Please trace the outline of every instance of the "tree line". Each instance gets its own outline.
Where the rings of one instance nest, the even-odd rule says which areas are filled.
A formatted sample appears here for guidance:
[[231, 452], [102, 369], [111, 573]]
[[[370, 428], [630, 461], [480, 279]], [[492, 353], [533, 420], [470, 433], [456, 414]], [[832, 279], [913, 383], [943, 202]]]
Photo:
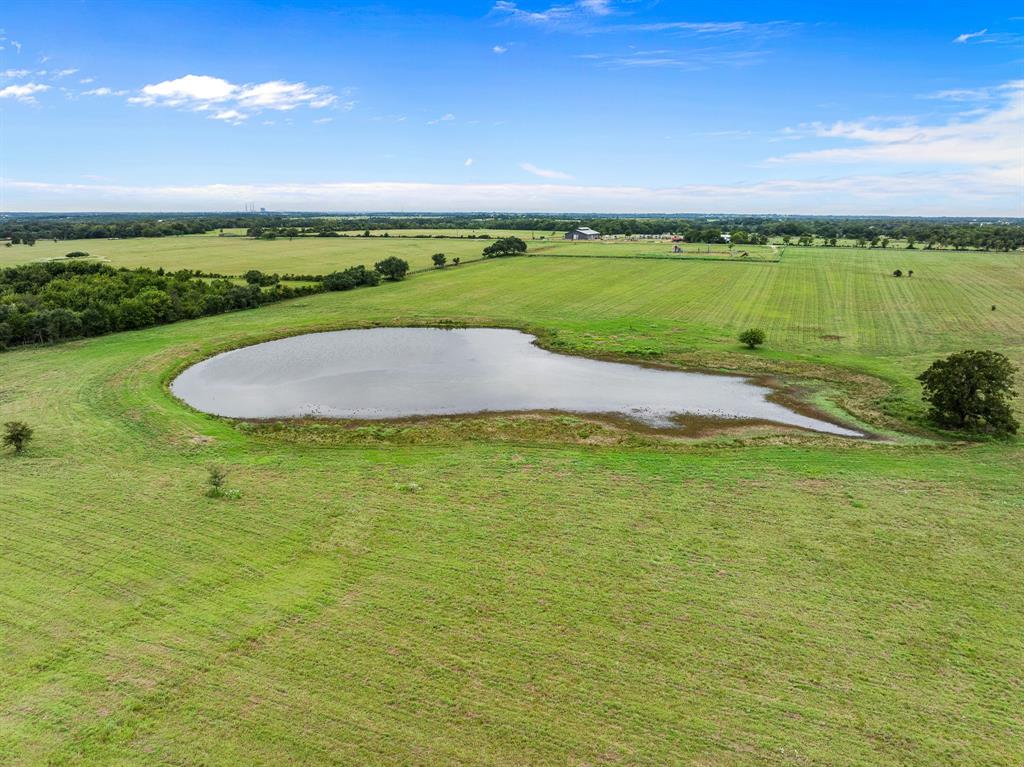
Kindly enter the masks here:
[[23, 344], [54, 342], [71, 338], [95, 336], [115, 331], [136, 329], [240, 309], [250, 308], [316, 291], [319, 287], [290, 287], [275, 284], [269, 291], [252, 284], [238, 285], [224, 279], [204, 280], [187, 271], [166, 273], [162, 270], [138, 269], [116, 269], [105, 264], [92, 262], [46, 262], [0, 269], [0, 349]]
[[33, 215], [10, 216], [0, 219], [0, 238], [15, 244], [31, 244], [40, 239], [74, 239], [158, 237], [209, 232], [229, 228], [242, 228], [251, 236], [266, 238], [313, 236], [340, 236], [340, 232], [353, 231], [368, 236], [375, 231], [417, 229], [490, 229], [555, 233], [586, 225], [608, 235], [650, 235], [675, 234], [690, 242], [722, 243], [722, 233], [729, 233], [736, 244], [756, 244], [778, 239], [804, 245], [813, 244], [834, 245], [846, 240], [865, 246], [885, 247], [896, 240], [920, 248], [933, 247], [1009, 251], [1024, 248], [1024, 219], [1002, 219], [746, 215], [612, 216], [477, 214], [331, 216], [320, 214], [257, 215], [245, 214], [162, 214], [158, 217], [123, 214], [78, 214], [59, 216]]
[[193, 269], [168, 272], [161, 268], [117, 268], [98, 262], [77, 260], [41, 262], [0, 269], [0, 350], [24, 344], [47, 343], [146, 327], [259, 306], [295, 297], [328, 291], [341, 291], [378, 284], [383, 280], [399, 281], [405, 278], [410, 266], [405, 260], [392, 256], [377, 262], [372, 270], [360, 265], [326, 275], [301, 275], [313, 284], [295, 286], [283, 285], [281, 276], [250, 269], [243, 276], [244, 286], [218, 275], [206, 275]]

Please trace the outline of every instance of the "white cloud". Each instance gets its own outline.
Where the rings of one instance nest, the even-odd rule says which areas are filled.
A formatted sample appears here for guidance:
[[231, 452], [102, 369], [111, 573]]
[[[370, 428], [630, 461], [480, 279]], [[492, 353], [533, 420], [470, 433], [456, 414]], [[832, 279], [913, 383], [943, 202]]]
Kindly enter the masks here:
[[334, 118], [328, 117], [324, 117], [313, 120], [313, 124], [326, 124], [332, 122]]
[[[189, 74], [179, 78], [144, 86], [137, 95], [129, 99], [130, 102], [146, 106], [161, 106], [185, 109], [198, 112], [213, 112], [212, 119], [236, 123], [253, 114], [268, 110], [286, 112], [302, 107], [320, 109], [336, 105], [337, 98], [326, 86], [310, 86], [304, 83], [292, 83], [280, 80], [249, 84], [236, 84], [219, 77]], [[348, 112], [355, 106], [354, 100], [337, 105]]]
[[90, 84], [95, 81], [93, 80], [96, 78], [88, 77], [87, 78], [83, 78], [79, 80], [79, 84]]
[[527, 162], [522, 162], [519, 166], [522, 170], [542, 178], [551, 179], [563, 179], [568, 180], [574, 178], [570, 175], [561, 171], [541, 168]]
[[954, 43], [961, 44], [966, 43], [972, 39], [984, 37], [988, 32], [987, 28], [976, 32], [959, 34], [953, 41]]
[[11, 40], [11, 45], [15, 48], [17, 53], [20, 54], [21, 50], [22, 50], [22, 45], [19, 41]]
[[929, 94], [925, 94], [922, 98], [960, 102], [985, 101], [990, 100], [994, 95], [994, 89], [986, 87], [971, 89], [967, 88], [947, 89]]
[[30, 70], [24, 69], [7, 69], [0, 72], [0, 77], [7, 78], [12, 78], [14, 79], [26, 77], [30, 74]]
[[211, 119], [219, 120], [231, 123], [232, 124], [239, 124], [247, 118], [247, 115], [234, 109], [225, 109], [212, 114]]
[[503, 54], [508, 51], [508, 47], [501, 45], [494, 45], [492, 51], [496, 54]]
[[72, 75], [80, 71], [76, 68], [67, 68], [52, 73], [52, 77], [55, 79], [58, 79]]
[[465, 167], [469, 167], [473, 165], [475, 161], [474, 162], [474, 158], [470, 157], [465, 160], [463, 164]]
[[578, 0], [574, 3], [555, 4], [542, 11], [528, 11], [511, 0], [497, 0], [490, 11], [492, 16], [536, 26], [551, 27], [588, 34], [596, 32], [672, 32], [697, 36], [742, 36], [745, 41], [749, 41], [786, 34], [800, 27], [798, 23], [776, 20], [763, 22], [737, 21], [673, 21], [646, 23], [609, 23], [607, 19], [621, 16], [615, 13], [610, 0]]
[[34, 83], [27, 83], [19, 85], [11, 85], [4, 88], [0, 89], [0, 98], [13, 98], [24, 103], [35, 103], [34, 94], [44, 92], [51, 89], [49, 85]]
[[578, 0], [578, 5], [582, 8], [596, 15], [608, 15], [612, 13], [611, 3], [610, 0]]
[[324, 87], [310, 87], [303, 83], [290, 83], [282, 81], [270, 81], [264, 83], [242, 86], [235, 97], [239, 108], [254, 110], [268, 109], [282, 111], [289, 111], [303, 105], [318, 109], [330, 106], [337, 98]]
[[1024, 172], [1024, 156], [1021, 139], [1024, 134], [1024, 80], [1016, 80], [991, 89], [1000, 96], [1000, 101], [991, 107], [952, 117], [943, 122], [929, 124], [911, 118], [896, 121], [873, 118], [851, 122], [840, 121], [829, 125], [817, 123], [804, 127], [812, 137], [843, 142], [844, 146], [793, 153], [770, 159], [770, 163], [855, 163], [899, 167], [958, 168], [1005, 191], [1014, 186], [1019, 191]]
[[123, 96], [128, 94], [128, 90], [114, 90], [108, 87], [100, 87], [81, 92], [83, 96]]
[[144, 86], [139, 95], [130, 99], [134, 103], [146, 105], [177, 106], [203, 104], [208, 104], [226, 100], [236, 93], [239, 87], [223, 79], [204, 75], [194, 75], [190, 74], [177, 79]]
[[499, 0], [494, 5], [491, 12], [496, 15], [504, 16], [510, 19], [530, 24], [543, 25], [562, 22], [574, 18], [578, 13], [578, 7], [571, 5], [559, 5], [553, 6], [544, 11], [529, 11], [519, 8], [516, 3], [509, 0]]

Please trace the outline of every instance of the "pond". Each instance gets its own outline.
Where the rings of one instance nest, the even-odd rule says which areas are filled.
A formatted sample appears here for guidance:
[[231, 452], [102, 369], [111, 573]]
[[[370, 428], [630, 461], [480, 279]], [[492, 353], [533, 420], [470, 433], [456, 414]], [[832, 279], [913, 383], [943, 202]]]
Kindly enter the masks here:
[[862, 437], [861, 433], [794, 410], [769, 398], [775, 391], [739, 377], [678, 371], [557, 354], [536, 346], [532, 335], [508, 329], [377, 328], [306, 334], [229, 351], [193, 365], [172, 381], [171, 392], [197, 410], [221, 416], [252, 419], [305, 417], [371, 419], [518, 411], [551, 411], [622, 416], [652, 428], [679, 428], [687, 416], [777, 423], [846, 437]]

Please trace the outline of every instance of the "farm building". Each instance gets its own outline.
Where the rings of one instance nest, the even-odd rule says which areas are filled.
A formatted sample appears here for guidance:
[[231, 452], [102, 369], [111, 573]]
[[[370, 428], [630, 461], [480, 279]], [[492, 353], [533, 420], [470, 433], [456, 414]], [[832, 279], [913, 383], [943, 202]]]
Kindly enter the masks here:
[[600, 238], [600, 233], [588, 227], [579, 227], [565, 234], [565, 240], [596, 240]]

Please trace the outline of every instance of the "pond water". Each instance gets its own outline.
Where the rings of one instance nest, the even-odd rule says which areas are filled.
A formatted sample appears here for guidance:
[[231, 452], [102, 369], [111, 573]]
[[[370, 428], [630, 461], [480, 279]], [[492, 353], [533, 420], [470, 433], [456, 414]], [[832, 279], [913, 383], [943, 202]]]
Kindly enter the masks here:
[[170, 385], [174, 394], [193, 407], [206, 413], [235, 418], [264, 418], [313, 417], [369, 419], [516, 411], [556, 411], [624, 416], [653, 428], [678, 428], [678, 417], [694, 416], [774, 422], [830, 434], [859, 437], [863, 434], [795, 411], [768, 399], [773, 390], [742, 378], [667, 370], [558, 354], [536, 347], [531, 335], [508, 329], [379, 328], [307, 334], [263, 343], [223, 353], [188, 368]]

